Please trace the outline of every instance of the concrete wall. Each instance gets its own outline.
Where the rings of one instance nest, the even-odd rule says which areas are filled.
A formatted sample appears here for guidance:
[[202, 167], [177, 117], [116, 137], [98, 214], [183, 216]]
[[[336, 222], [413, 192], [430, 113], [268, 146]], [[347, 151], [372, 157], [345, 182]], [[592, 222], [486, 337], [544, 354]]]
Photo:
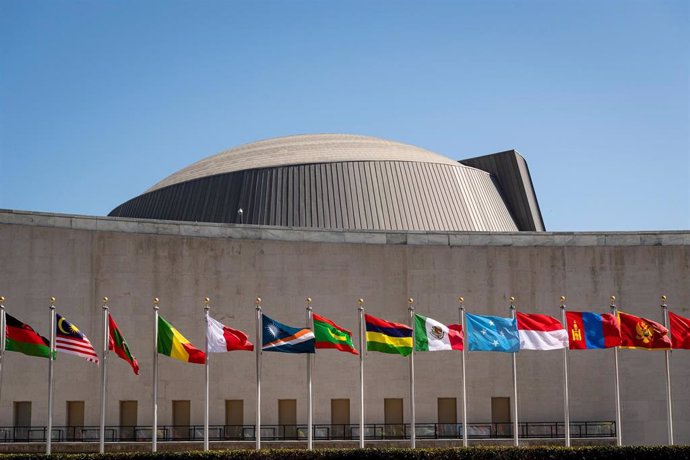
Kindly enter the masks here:
[[[508, 316], [509, 296], [516, 296], [519, 311], [559, 315], [559, 295], [566, 295], [571, 309], [607, 312], [609, 295], [616, 295], [622, 310], [660, 321], [659, 295], [667, 294], [672, 311], [690, 317], [690, 232], [611, 233], [446, 233], [438, 234], [316, 231], [84, 217], [0, 211], [0, 295], [6, 296], [6, 310], [47, 336], [49, 327], [49, 296], [57, 296], [57, 311], [79, 327], [96, 344], [102, 343], [101, 297], [110, 297], [111, 312], [139, 361], [142, 373], [136, 377], [125, 362], [111, 355], [107, 424], [119, 424], [119, 400], [139, 400], [139, 425], [151, 423], [153, 296], [161, 298], [160, 313], [198, 347], [204, 344], [203, 297], [211, 297], [212, 317], [255, 336], [254, 298], [262, 296], [264, 313], [291, 326], [305, 324], [305, 297], [313, 297], [313, 310], [354, 331], [358, 330], [356, 298], [364, 298], [367, 313], [390, 320], [408, 322], [407, 297], [413, 297], [419, 313], [449, 324], [458, 321], [457, 296], [464, 295], [468, 312]], [[623, 439], [626, 444], [650, 444], [666, 442], [665, 370], [663, 352], [620, 350]], [[520, 421], [559, 421], [563, 419], [562, 352], [520, 352], [517, 357]], [[571, 417], [573, 421], [615, 420], [612, 350], [570, 352]], [[224, 424], [224, 399], [244, 399], [245, 424], [255, 422], [255, 354], [235, 352], [211, 356], [211, 424]], [[47, 360], [8, 353], [4, 358], [0, 426], [12, 425], [12, 401], [33, 401], [33, 425], [45, 425], [47, 409]], [[323, 349], [316, 354], [314, 370], [315, 423], [330, 423], [330, 399], [350, 398], [352, 423], [358, 423], [358, 357]], [[298, 399], [298, 423], [306, 423], [305, 357], [266, 352], [263, 357], [263, 424], [277, 424], [278, 399]], [[469, 421], [490, 422], [491, 397], [512, 395], [510, 355], [497, 353], [467, 353]], [[417, 422], [436, 422], [438, 397], [459, 397], [460, 355], [454, 351], [416, 355]], [[383, 423], [383, 398], [403, 397], [407, 421], [409, 403], [408, 360], [398, 356], [370, 353], [365, 358], [366, 422]], [[86, 400], [86, 424], [98, 425], [99, 368], [77, 357], [60, 354], [56, 363], [55, 425], [66, 424], [66, 400]], [[171, 424], [172, 399], [191, 400], [193, 424], [203, 423], [203, 367], [160, 357], [159, 424]], [[676, 440], [690, 443], [690, 351], [673, 351], [671, 358]]]

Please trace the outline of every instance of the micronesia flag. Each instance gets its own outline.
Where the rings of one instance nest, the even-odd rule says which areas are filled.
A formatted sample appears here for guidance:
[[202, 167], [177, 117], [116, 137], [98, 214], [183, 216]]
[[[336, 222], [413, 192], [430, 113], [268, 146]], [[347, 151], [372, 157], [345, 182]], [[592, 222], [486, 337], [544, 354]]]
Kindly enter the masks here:
[[466, 314], [467, 323], [466, 327], [467, 341], [469, 351], [519, 352], [520, 347], [520, 343], [516, 319], [490, 316], [468, 314]]
[[267, 351], [293, 353], [315, 353], [315, 336], [312, 330], [305, 328], [295, 328], [285, 325], [274, 320], [265, 315], [262, 315], [262, 350]]

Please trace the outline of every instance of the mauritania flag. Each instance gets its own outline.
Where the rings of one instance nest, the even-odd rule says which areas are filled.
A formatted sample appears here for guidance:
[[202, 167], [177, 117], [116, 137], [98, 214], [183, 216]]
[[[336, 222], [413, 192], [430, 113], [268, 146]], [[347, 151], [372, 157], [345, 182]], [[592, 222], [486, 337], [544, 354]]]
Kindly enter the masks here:
[[313, 326], [316, 343], [316, 348], [329, 348], [351, 353], [357, 355], [358, 353], [354, 347], [352, 341], [352, 332], [336, 324], [332, 321], [313, 312]]
[[194, 346], [175, 328], [160, 316], [158, 316], [158, 328], [157, 349], [158, 353], [186, 362], [201, 364], [205, 363], [206, 357], [205, 353]]
[[486, 351], [509, 352], [518, 352], [520, 348], [520, 343], [517, 325], [517, 320], [514, 318], [506, 318], [493, 316], [475, 315], [466, 313], [467, 325], [467, 333], [468, 347], [469, 351]]
[[415, 351], [422, 351], [459, 350], [463, 350], [463, 342], [462, 329], [461, 325], [453, 324], [447, 326], [433, 319], [421, 315], [415, 314]]
[[406, 356], [411, 354], [413, 346], [412, 328], [403, 324], [387, 321], [365, 314], [367, 350], [401, 355]]
[[304, 328], [296, 328], [285, 325], [274, 320], [265, 315], [262, 315], [262, 349], [266, 351], [292, 353], [315, 353], [315, 338], [314, 334], [310, 329]]

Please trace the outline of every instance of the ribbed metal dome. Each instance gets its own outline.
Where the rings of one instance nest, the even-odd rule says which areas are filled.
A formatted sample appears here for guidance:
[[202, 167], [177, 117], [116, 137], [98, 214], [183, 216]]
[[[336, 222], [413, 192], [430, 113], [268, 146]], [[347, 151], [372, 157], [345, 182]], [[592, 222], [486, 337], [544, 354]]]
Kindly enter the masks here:
[[317, 228], [379, 230], [470, 231], [517, 231], [518, 227], [493, 177], [485, 171], [464, 165], [438, 154], [413, 146], [371, 137], [339, 134], [321, 134], [284, 137], [243, 145], [201, 160], [160, 181], [143, 194], [115, 208], [110, 216], [207, 222], [218, 222]]

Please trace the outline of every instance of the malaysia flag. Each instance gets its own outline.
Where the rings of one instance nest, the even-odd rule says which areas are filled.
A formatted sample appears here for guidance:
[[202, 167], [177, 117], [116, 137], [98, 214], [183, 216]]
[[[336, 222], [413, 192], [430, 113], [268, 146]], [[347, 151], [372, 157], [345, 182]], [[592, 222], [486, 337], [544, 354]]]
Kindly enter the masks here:
[[208, 316], [207, 332], [208, 348], [208, 352], [223, 352], [237, 350], [243, 350], [250, 351], [254, 350], [253, 344], [249, 342], [247, 334], [241, 331], [230, 328], [226, 326], [214, 319]]
[[547, 315], [537, 314], [528, 314], [517, 312], [517, 323], [521, 350], [549, 350], [562, 349], [568, 347], [568, 335], [565, 328], [557, 319]]
[[74, 325], [68, 322], [65, 318], [58, 314], [56, 314], [57, 321], [56, 328], [55, 346], [56, 350], [64, 353], [71, 354], [82, 357], [91, 362], [98, 364], [99, 360], [98, 356], [89, 339]]

